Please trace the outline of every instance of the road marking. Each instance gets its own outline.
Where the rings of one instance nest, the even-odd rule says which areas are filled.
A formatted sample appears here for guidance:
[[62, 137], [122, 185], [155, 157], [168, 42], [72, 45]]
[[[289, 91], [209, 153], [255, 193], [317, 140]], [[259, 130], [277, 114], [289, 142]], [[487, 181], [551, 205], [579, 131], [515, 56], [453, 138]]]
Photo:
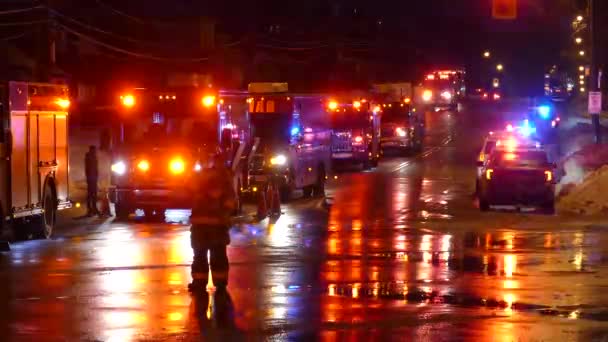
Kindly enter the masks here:
[[[442, 141], [440, 146], [437, 146], [427, 149], [416, 158], [427, 158], [447, 145], [453, 140], [452, 137], [447, 137]], [[400, 164], [391, 171], [393, 173], [400, 171], [405, 168], [411, 164], [411, 159]]]

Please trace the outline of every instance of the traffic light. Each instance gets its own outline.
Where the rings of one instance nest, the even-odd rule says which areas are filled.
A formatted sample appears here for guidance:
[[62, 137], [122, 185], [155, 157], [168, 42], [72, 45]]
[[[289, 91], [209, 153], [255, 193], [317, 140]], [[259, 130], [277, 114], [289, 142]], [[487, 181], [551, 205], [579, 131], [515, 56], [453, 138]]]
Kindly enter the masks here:
[[494, 19], [509, 20], [513, 20], [517, 18], [517, 0], [493, 0], [492, 5], [492, 15]]

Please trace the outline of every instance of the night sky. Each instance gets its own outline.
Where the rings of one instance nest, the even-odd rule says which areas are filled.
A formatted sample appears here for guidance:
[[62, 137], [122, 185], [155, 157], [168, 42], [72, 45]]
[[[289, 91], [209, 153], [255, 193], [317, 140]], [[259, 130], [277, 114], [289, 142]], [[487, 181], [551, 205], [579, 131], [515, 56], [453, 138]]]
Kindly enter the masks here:
[[[222, 65], [199, 63], [195, 66], [201, 70], [252, 60], [285, 65], [279, 71], [266, 73], [290, 79], [301, 79], [302, 75], [297, 73], [286, 75], [285, 70], [296, 65], [310, 77], [322, 79], [324, 74], [332, 74], [328, 79], [310, 84], [364, 82], [370, 79], [351, 79], [340, 74], [349, 74], [354, 70], [372, 73], [375, 81], [418, 78], [428, 69], [440, 66], [465, 66], [473, 72], [480, 62], [481, 51], [487, 49], [511, 71], [511, 77], [526, 85], [543, 73], [544, 67], [557, 61], [561, 50], [567, 41], [569, 9], [556, 3], [569, 0], [519, 0], [519, 19], [512, 21], [498, 21], [491, 18], [490, 0], [433, 0], [421, 1], [367, 0], [249, 1], [145, 0], [51, 0], [51, 5], [58, 13], [54, 15], [72, 45], [77, 44], [80, 50], [90, 37], [111, 47], [101, 47], [95, 43], [99, 52], [114, 61], [142, 65], [161, 64], [165, 67], [186, 68], [183, 63], [163, 63], [144, 57], [157, 56], [168, 59], [189, 59], [221, 53]], [[231, 51], [218, 49], [208, 51], [200, 47], [200, 16], [215, 22], [217, 47], [229, 46]], [[38, 19], [47, 15], [43, 12], [19, 17], [23, 20]], [[247, 66], [243, 72], [249, 80], [260, 75]], [[134, 54], [124, 54], [121, 49]]]

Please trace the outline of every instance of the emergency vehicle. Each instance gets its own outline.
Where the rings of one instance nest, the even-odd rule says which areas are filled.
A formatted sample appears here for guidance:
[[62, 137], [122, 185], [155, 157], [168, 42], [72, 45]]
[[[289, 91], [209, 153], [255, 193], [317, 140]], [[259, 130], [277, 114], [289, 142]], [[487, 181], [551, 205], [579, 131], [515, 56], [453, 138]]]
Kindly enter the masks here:
[[417, 101], [425, 105], [433, 107], [436, 109], [457, 109], [458, 101], [466, 97], [465, 74], [465, 70], [438, 70], [427, 74], [423, 80], [420, 97]]
[[9, 82], [0, 85], [0, 228], [7, 224], [11, 223], [17, 238], [28, 238], [32, 236], [40, 238], [50, 238], [55, 225], [57, 211], [71, 207], [69, 196], [68, 163], [68, 110], [70, 106], [68, 87], [64, 85], [37, 83]]
[[110, 199], [114, 204], [117, 217], [126, 218], [137, 209], [144, 210], [145, 215], [164, 214], [165, 209], [191, 209], [191, 192], [193, 178], [207, 167], [212, 155], [216, 153], [224, 153], [235, 174], [234, 189], [237, 193], [242, 183], [240, 168], [241, 156], [243, 152], [242, 136], [233, 121], [227, 108], [231, 108], [215, 88], [181, 87], [179, 88], [153, 89], [140, 88], [125, 92], [119, 98], [120, 145], [113, 151], [112, 172], [112, 188], [110, 192]]
[[364, 169], [368, 169], [373, 166], [377, 166], [380, 155], [380, 137], [381, 107], [373, 105], [370, 101], [363, 99], [340, 101], [337, 99], [332, 99], [328, 101], [326, 108], [332, 131], [331, 146], [331, 152], [332, 162], [335, 167], [347, 165], [362, 165]]
[[502, 205], [536, 205], [553, 214], [554, 206], [555, 177], [554, 173], [555, 165], [550, 163], [546, 151], [541, 148], [526, 148], [502, 146], [498, 146], [490, 155], [488, 160], [483, 169], [479, 192], [479, 205], [481, 211], [487, 211], [491, 206]]
[[248, 188], [251, 193], [261, 190], [271, 181], [277, 182], [282, 201], [287, 201], [295, 190], [302, 189], [305, 196], [324, 196], [326, 176], [331, 169], [330, 150], [330, 134], [321, 96], [288, 93], [288, 83], [251, 83], [248, 88], [250, 97], [247, 99], [251, 142], [254, 146], [248, 166]]

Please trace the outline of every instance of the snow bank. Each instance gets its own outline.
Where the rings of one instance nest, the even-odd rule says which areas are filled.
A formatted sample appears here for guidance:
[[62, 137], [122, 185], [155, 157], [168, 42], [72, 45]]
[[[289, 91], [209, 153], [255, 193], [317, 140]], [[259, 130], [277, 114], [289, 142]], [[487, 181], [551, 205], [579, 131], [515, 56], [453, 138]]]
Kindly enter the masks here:
[[603, 213], [608, 213], [608, 164], [588, 174], [580, 184], [570, 183], [564, 184], [563, 189], [566, 194], [561, 196], [558, 200], [556, 206], [559, 212], [573, 213], [591, 215]]
[[593, 215], [608, 211], [608, 145], [598, 145], [592, 144], [584, 147], [580, 150], [566, 158], [562, 163], [562, 167], [565, 173], [557, 187], [558, 198], [557, 205], [557, 210], [563, 212]]

